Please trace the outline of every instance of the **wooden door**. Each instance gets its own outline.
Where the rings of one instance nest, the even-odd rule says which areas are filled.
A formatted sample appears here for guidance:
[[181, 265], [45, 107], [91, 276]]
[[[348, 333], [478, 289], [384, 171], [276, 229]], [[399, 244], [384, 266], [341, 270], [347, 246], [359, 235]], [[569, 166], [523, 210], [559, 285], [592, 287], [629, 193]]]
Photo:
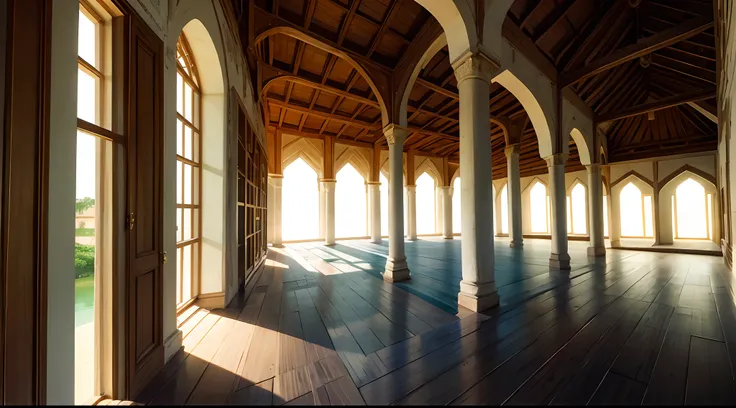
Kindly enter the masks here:
[[0, 29], [5, 31], [0, 37], [3, 42], [0, 75], [3, 81], [0, 109], [0, 201], [2, 209], [0, 220], [0, 405], [28, 405], [45, 403], [46, 385], [46, 302], [47, 268], [46, 247], [47, 237], [46, 218], [48, 184], [47, 169], [51, 8], [51, 3], [43, 0], [11, 0], [0, 2]]
[[127, 283], [128, 303], [128, 388], [130, 397], [134, 398], [163, 365], [164, 359], [162, 324], [163, 281], [162, 254], [162, 151], [163, 129], [162, 123], [163, 79], [163, 43], [138, 16], [130, 15], [129, 56], [128, 152], [129, 266]]

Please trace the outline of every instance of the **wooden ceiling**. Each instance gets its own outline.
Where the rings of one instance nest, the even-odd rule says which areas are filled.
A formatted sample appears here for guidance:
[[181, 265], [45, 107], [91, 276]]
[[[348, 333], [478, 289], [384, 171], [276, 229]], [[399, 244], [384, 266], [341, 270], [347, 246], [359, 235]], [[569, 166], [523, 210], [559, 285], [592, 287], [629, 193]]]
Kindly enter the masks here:
[[[503, 30], [526, 37], [518, 48], [534, 54], [528, 57], [554, 67], [560, 86], [570, 86], [593, 109], [608, 137], [609, 162], [716, 149], [717, 125], [707, 116], [715, 114], [715, 42], [712, 24], [712, 2], [703, 0], [516, 0], [510, 9]], [[257, 66], [254, 73], [270, 133], [278, 129], [306, 137], [336, 136], [339, 142], [365, 146], [381, 141], [381, 115], [377, 99], [366, 78], [342, 57], [346, 54], [377, 70], [391, 74], [408, 51], [418, 44], [423, 29], [437, 21], [413, 0], [232, 0], [239, 15], [241, 38], [248, 34], [248, 22], [268, 18], [299, 29], [303, 34], [326, 41], [340, 52], [332, 52], [281, 32], [271, 35], [244, 45]], [[457, 87], [446, 46], [425, 65], [409, 97], [409, 138], [404, 146], [422, 155], [448, 156], [451, 161], [458, 161], [458, 106]], [[525, 176], [547, 172], [546, 163], [539, 156], [534, 129], [529, 124], [522, 139], [521, 174]], [[518, 100], [501, 86], [492, 85], [490, 110], [493, 117], [523, 118], [527, 115]], [[493, 178], [505, 177], [504, 137], [500, 127], [492, 123]], [[571, 140], [568, 171], [582, 169], [575, 145]], [[653, 115], [643, 111], [655, 109]]]

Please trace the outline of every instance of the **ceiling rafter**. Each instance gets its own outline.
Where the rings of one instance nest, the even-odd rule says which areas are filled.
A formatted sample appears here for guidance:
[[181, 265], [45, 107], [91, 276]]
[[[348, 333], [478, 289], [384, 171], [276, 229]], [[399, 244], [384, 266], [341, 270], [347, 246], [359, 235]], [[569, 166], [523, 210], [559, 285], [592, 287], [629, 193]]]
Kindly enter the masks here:
[[697, 17], [680, 25], [646, 38], [638, 43], [622, 48], [581, 68], [564, 72], [560, 76], [560, 81], [562, 86], [568, 86], [581, 80], [608, 70], [614, 67], [671, 45], [684, 39], [689, 38], [713, 26], [713, 19], [711, 15], [710, 17]]
[[644, 114], [681, 105], [687, 103], [711, 98], [715, 96], [716, 92], [715, 88], [710, 88], [684, 94], [667, 97], [654, 102], [647, 103], [640, 105], [634, 106], [615, 112], [608, 112], [596, 115], [596, 123], [604, 123]]
[[368, 51], [366, 55], [369, 59], [372, 56], [386, 31], [387, 31], [394, 13], [398, 9], [397, 5], [400, 0], [392, 0], [387, 9], [384, 19], [379, 28], [379, 29], [371, 41]]

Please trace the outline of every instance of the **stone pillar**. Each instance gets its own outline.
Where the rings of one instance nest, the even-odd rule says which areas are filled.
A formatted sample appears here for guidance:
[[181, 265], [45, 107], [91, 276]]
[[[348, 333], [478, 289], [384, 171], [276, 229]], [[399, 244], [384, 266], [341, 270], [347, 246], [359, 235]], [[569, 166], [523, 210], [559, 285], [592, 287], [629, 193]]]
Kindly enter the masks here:
[[599, 163], [586, 166], [588, 173], [589, 229], [590, 242], [587, 250], [588, 256], [595, 257], [606, 255], [603, 229], [603, 200], [601, 171]]
[[324, 196], [324, 213], [325, 217], [324, 230], [324, 245], [334, 245], [335, 243], [335, 180], [331, 180], [323, 179], [321, 183]]
[[549, 178], [551, 212], [551, 254], [549, 262], [550, 267], [557, 269], [570, 270], [570, 257], [568, 253], [567, 215], [566, 202], [565, 173], [565, 165], [567, 158], [567, 153], [561, 154], [554, 154], [546, 158], [548, 164]]
[[441, 195], [442, 201], [442, 234], [445, 239], [453, 239], [452, 209], [452, 197], [453, 191], [452, 187], [448, 186], [441, 186], [437, 189], [439, 189]]
[[380, 182], [367, 182], [368, 192], [368, 200], [369, 206], [368, 206], [371, 242], [376, 243], [382, 243], [381, 232], [381, 222], [380, 199]]
[[393, 124], [384, 127], [384, 134], [388, 142], [389, 150], [389, 252], [383, 277], [388, 282], [402, 281], [410, 279], [410, 272], [406, 260], [404, 247], [403, 214], [403, 145], [408, 133], [406, 129]]
[[283, 175], [269, 174], [268, 181], [272, 196], [269, 201], [270, 201], [273, 207], [269, 209], [268, 213], [272, 223], [271, 236], [271, 242], [274, 247], [278, 247], [282, 245], [282, 187]]
[[325, 194], [322, 181], [318, 182], [319, 212], [319, 239], [325, 239], [325, 225], [326, 221], [325, 210]]
[[498, 71], [498, 65], [480, 53], [463, 57], [453, 65], [458, 84], [460, 109], [459, 118], [461, 178], [462, 234], [462, 278], [458, 300], [459, 305], [474, 311], [481, 311], [497, 305], [499, 300], [495, 283], [494, 269], [493, 217], [491, 172], [492, 165], [490, 133], [489, 84], [494, 73]]
[[510, 242], [509, 246], [512, 248], [519, 248], [523, 247], [522, 219], [522, 206], [520, 182], [520, 169], [519, 164], [520, 144], [515, 144], [506, 147], [504, 151], [507, 159], [507, 205], [509, 216], [508, 223]]
[[416, 221], [416, 185], [406, 185], [407, 205], [407, 238], [412, 241], [417, 240]]

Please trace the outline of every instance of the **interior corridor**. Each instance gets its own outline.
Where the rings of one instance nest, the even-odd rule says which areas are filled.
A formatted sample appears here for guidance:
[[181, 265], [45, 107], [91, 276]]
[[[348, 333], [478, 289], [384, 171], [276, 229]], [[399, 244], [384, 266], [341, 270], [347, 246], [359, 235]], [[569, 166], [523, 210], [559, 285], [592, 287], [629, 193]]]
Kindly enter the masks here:
[[[266, 265], [228, 308], [214, 311], [192, 308], [178, 317], [185, 343], [136, 401], [142, 403], [165, 404], [299, 405], [388, 404], [736, 404], [736, 388], [731, 371], [736, 343], [736, 319], [731, 274], [719, 257], [609, 250], [608, 256], [585, 264], [573, 264], [569, 273], [550, 270], [547, 263], [548, 240], [527, 240], [523, 253], [500, 244], [496, 248], [496, 274], [501, 306], [479, 315], [457, 305], [460, 259], [460, 240], [431, 239], [407, 242], [407, 258], [413, 267], [411, 280], [391, 285], [380, 278], [387, 247], [357, 240], [339, 241], [333, 248], [310, 242], [269, 249]], [[588, 259], [574, 254], [587, 250], [585, 242], [570, 242], [573, 259]]]

